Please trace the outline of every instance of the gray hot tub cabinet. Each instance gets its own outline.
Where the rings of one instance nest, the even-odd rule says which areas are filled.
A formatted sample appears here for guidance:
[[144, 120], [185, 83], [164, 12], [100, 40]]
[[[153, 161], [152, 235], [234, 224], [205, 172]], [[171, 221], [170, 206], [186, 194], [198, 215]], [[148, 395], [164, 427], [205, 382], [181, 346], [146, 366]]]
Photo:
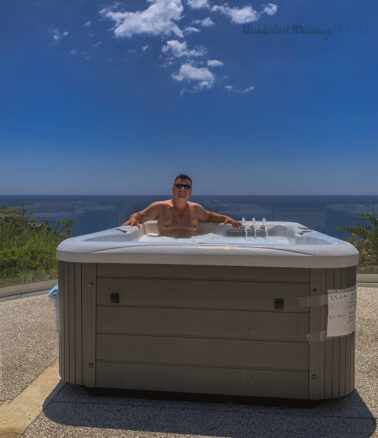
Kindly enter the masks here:
[[356, 266], [341, 268], [303, 268], [236, 266], [217, 266], [121, 263], [79, 263], [59, 260], [59, 307], [60, 311], [59, 370], [63, 380], [88, 387], [113, 388], [307, 399], [327, 399], [346, 395], [354, 389], [355, 363], [355, 333], [327, 338], [328, 305], [325, 298], [329, 289], [345, 289], [356, 285]]

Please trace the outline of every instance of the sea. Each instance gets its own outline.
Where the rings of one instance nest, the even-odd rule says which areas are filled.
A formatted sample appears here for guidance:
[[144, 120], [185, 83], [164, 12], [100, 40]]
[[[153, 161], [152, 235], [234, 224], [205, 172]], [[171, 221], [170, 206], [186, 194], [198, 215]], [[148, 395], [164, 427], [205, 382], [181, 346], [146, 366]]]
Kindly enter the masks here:
[[[352, 227], [357, 223], [367, 223], [367, 220], [357, 214], [364, 213], [378, 210], [378, 196], [358, 195], [313, 195], [309, 196], [303, 195], [267, 196], [263, 195], [237, 196], [201, 195], [203, 196], [192, 196], [190, 200], [199, 203], [207, 210], [227, 215], [239, 220], [243, 219], [260, 221], [264, 218], [268, 221], [281, 221], [296, 222], [323, 233], [345, 240], [352, 235], [338, 227]], [[33, 213], [32, 218], [39, 220], [46, 218], [50, 220], [50, 224], [54, 228], [58, 220], [74, 219], [72, 230], [73, 236], [81, 235], [116, 227], [126, 221], [132, 213], [143, 209], [151, 203], [158, 200], [169, 199], [171, 195], [29, 195], [0, 195], [0, 207], [6, 205], [13, 208], [20, 209], [24, 206], [27, 214]]]

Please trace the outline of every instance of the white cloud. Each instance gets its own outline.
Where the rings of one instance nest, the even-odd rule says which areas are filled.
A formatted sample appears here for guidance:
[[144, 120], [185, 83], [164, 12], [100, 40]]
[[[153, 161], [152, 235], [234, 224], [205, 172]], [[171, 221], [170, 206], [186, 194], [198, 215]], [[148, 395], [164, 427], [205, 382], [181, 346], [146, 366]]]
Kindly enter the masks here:
[[278, 7], [276, 4], [270, 3], [266, 5], [263, 10], [263, 13], [265, 13], [270, 16], [274, 15], [277, 11]]
[[170, 40], [163, 46], [162, 51], [165, 55], [169, 55], [175, 57], [183, 57], [181, 56], [192, 57], [202, 56], [207, 52], [203, 48], [188, 50], [186, 41], [181, 42], [177, 40]]
[[71, 50], [70, 53], [70, 55], [74, 55], [78, 52], [75, 50]]
[[173, 34], [179, 37], [183, 37], [183, 33], [176, 23], [182, 19], [183, 6], [181, 0], [147, 0], [152, 4], [145, 10], [133, 12], [116, 12], [110, 9], [104, 9], [100, 11], [101, 14], [115, 22], [114, 33], [116, 37], [130, 37], [136, 34], [140, 34], [145, 33], [153, 35], [168, 35]]
[[58, 41], [65, 37], [70, 33], [66, 31], [64, 31], [62, 32], [57, 29], [53, 29], [55, 30], [52, 30], [53, 35], [53, 39], [56, 41]]
[[180, 68], [179, 72], [172, 74], [173, 79], [180, 82], [183, 81], [197, 81], [196, 89], [211, 88], [215, 80], [215, 76], [208, 69], [204, 67], [198, 68], [190, 64], [183, 64]]
[[[164, 66], [177, 65], [178, 59], [181, 59], [181, 67], [171, 75], [174, 80], [185, 83], [184, 90], [192, 92], [212, 88], [216, 79], [212, 69], [225, 66], [222, 61], [215, 59], [198, 58], [207, 54], [205, 47], [197, 46], [189, 48], [183, 36], [195, 33], [200, 33], [204, 28], [214, 26], [214, 22], [210, 16], [202, 19], [193, 19], [190, 25], [185, 26], [182, 22], [184, 11], [184, 4], [188, 14], [204, 8], [208, 9], [207, 13], [221, 13], [228, 17], [233, 23], [242, 24], [256, 21], [264, 14], [271, 16], [277, 13], [278, 5], [271, 3], [264, 3], [259, 12], [249, 5], [238, 7], [223, 1], [220, 5], [210, 6], [210, 0], [147, 0], [147, 6], [142, 6], [140, 10], [128, 11], [120, 8], [120, 3], [116, 2], [111, 6], [99, 11], [102, 16], [112, 21], [112, 31], [116, 37], [130, 37], [140, 34], [146, 34], [160, 37], [162, 54], [164, 55]], [[250, 86], [243, 89], [234, 88], [233, 85], [227, 85], [223, 83], [224, 89], [231, 92], [246, 94], [254, 91], [254, 86]], [[141, 51], [145, 52], [150, 46], [145, 45], [136, 49], [129, 49], [128, 53], [132, 54]], [[58, 40], [69, 34], [55, 30], [53, 39]], [[89, 21], [83, 25], [88, 28], [92, 23]], [[222, 79], [228, 82], [227, 75]], [[100, 41], [92, 46], [97, 47]]]
[[184, 29], [184, 30], [186, 34], [195, 33], [197, 33], [201, 31], [197, 28], [192, 26], [189, 26]]
[[219, 67], [224, 66], [224, 63], [218, 60], [208, 60], [207, 62], [208, 66], [213, 67]]
[[218, 11], [230, 17], [233, 23], [242, 24], [259, 20], [259, 13], [250, 6], [246, 6], [241, 8], [235, 7], [230, 8], [227, 4], [219, 6], [213, 6], [211, 11]]
[[205, 7], [209, 7], [209, 5], [208, 0], [187, 0], [187, 2], [191, 8], [196, 9], [197, 9]]
[[85, 22], [83, 26], [85, 27], [89, 27], [92, 23], [91, 21], [87, 21], [86, 24]]
[[255, 87], [253, 86], [246, 87], [246, 88], [242, 90], [234, 89], [232, 85], [225, 85], [224, 87], [228, 92], [233, 91], [237, 93], [244, 94], [251, 93], [249, 92], [253, 91]]
[[254, 86], [250, 86], [241, 91], [241, 93], [246, 94], [244, 93], [248, 93], [254, 90]]
[[96, 42], [96, 43], [92, 45], [92, 48], [96, 48], [100, 46], [101, 45], [101, 41], [100, 41]]
[[210, 17], [206, 17], [206, 18], [201, 20], [199, 19], [192, 22], [194, 24], [198, 24], [204, 27], [209, 27], [214, 26], [215, 23], [213, 21]]

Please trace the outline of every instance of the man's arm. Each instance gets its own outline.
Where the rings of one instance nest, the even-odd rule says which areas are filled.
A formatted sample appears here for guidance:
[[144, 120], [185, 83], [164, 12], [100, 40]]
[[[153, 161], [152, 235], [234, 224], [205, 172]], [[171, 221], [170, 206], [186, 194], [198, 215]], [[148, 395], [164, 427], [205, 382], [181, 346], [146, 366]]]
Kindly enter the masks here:
[[202, 206], [198, 204], [199, 217], [199, 221], [200, 220], [204, 222], [211, 222], [228, 224], [228, 223], [232, 224], [233, 227], [238, 228], [242, 225], [242, 223], [228, 216], [205, 210]]
[[122, 226], [136, 226], [140, 229], [140, 224], [147, 221], [152, 220], [157, 218], [159, 212], [159, 208], [160, 202], [156, 202], [151, 204], [148, 207], [143, 210], [139, 212], [133, 213], [127, 221], [122, 224]]

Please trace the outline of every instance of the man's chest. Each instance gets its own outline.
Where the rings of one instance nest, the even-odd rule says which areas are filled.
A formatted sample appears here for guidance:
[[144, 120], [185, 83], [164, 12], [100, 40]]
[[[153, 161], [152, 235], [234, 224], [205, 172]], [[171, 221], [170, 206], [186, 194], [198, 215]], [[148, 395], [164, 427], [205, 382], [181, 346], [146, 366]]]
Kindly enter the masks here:
[[159, 218], [159, 222], [164, 226], [168, 226], [176, 228], [184, 228], [188, 227], [193, 228], [198, 226], [198, 218], [193, 210], [189, 206], [185, 211], [181, 212], [174, 208], [167, 208]]

